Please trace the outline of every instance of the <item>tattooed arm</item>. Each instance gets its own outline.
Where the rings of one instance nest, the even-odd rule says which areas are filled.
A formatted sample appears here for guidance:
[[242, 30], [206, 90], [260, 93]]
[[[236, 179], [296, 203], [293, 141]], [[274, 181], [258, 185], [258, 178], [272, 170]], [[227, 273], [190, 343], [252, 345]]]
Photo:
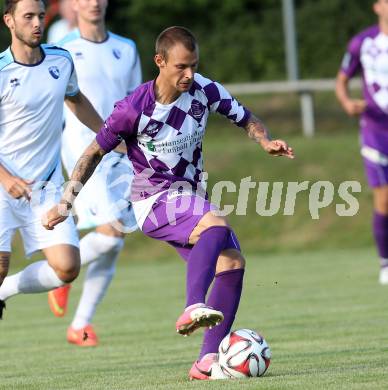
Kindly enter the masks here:
[[65, 191], [60, 202], [45, 214], [42, 221], [43, 226], [47, 229], [50, 230], [54, 229], [54, 226], [64, 221], [68, 216], [73, 205], [74, 200], [85, 184], [92, 175], [102, 158], [106, 153], [99, 145], [95, 139], [87, 148], [79, 159], [74, 169], [69, 183], [65, 190]]
[[245, 127], [245, 129], [247, 133], [249, 138], [253, 140], [257, 143], [261, 144], [261, 141], [270, 139], [268, 132], [264, 125], [258, 118], [253, 115], [251, 115]]
[[268, 131], [262, 122], [258, 118], [253, 115], [251, 115], [244, 127], [250, 139], [257, 143], [268, 153], [275, 156], [285, 156], [289, 158], [294, 158], [293, 149], [287, 145], [287, 143], [282, 140], [271, 140]]

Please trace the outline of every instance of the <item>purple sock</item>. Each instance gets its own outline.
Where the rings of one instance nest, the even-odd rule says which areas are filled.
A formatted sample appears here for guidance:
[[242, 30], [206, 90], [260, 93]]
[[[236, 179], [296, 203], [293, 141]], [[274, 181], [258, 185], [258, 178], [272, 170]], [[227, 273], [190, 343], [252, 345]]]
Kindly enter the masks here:
[[373, 219], [373, 231], [378, 253], [380, 257], [381, 268], [388, 266], [388, 216], [382, 215], [375, 211]]
[[224, 314], [224, 319], [222, 323], [211, 330], [206, 330], [204, 336], [202, 347], [199, 358], [199, 360], [208, 353], [218, 352], [219, 345], [223, 338], [229, 333], [235, 317], [238, 308], [242, 290], [244, 271], [244, 269], [234, 269], [236, 270], [225, 271], [220, 273], [215, 276], [215, 281], [207, 303], [207, 305], [219, 310]]
[[205, 303], [205, 298], [210, 285], [214, 278], [218, 256], [223, 249], [224, 249], [231, 231], [228, 227], [220, 226], [214, 226], [207, 229], [202, 232], [198, 241], [193, 247], [190, 253], [187, 264], [187, 278], [186, 283], [187, 289], [186, 294], [187, 298], [186, 307], [198, 303]]

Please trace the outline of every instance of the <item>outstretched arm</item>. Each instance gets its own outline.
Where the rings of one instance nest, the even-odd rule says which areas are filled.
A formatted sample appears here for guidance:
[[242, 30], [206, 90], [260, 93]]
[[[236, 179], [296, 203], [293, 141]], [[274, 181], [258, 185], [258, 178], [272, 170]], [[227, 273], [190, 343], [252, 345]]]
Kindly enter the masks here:
[[101, 160], [106, 153], [95, 140], [87, 148], [79, 159], [72, 173], [70, 181], [67, 186], [60, 202], [46, 213], [43, 217], [42, 222], [43, 225], [46, 229], [50, 230], [54, 229], [54, 226], [64, 221], [68, 216], [73, 205], [74, 200], [85, 184], [91, 176]]
[[287, 145], [286, 141], [280, 140], [271, 140], [269, 136], [268, 132], [264, 125], [258, 118], [251, 114], [251, 115], [244, 127], [249, 137], [250, 138], [257, 143], [268, 153], [275, 156], [284, 156], [292, 159], [294, 156], [293, 149]]

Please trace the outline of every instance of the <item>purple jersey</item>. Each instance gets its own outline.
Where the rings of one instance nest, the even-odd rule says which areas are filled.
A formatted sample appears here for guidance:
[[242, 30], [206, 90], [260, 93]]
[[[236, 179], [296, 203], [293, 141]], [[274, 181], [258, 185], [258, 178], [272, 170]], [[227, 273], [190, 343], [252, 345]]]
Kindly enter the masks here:
[[377, 25], [369, 28], [356, 35], [350, 42], [342, 63], [341, 69], [349, 78], [353, 77], [356, 73], [361, 72], [363, 87], [363, 94], [367, 104], [366, 110], [362, 116], [361, 121], [362, 128], [370, 130], [388, 130], [388, 36], [382, 33]]
[[193, 85], [189, 91], [181, 94], [177, 100], [170, 104], [164, 105], [157, 102], [154, 93], [154, 81], [150, 81], [141, 85], [130, 95], [117, 103], [113, 112], [97, 135], [96, 139], [101, 148], [108, 152], [114, 149], [123, 139], [126, 143], [129, 158], [132, 162], [135, 173], [135, 177], [132, 186], [132, 200], [136, 201], [144, 199], [165, 190], [169, 189], [172, 184], [178, 182], [189, 182], [195, 191], [200, 181], [203, 167], [202, 152], [202, 140], [204, 135], [209, 112], [217, 112], [225, 116], [238, 126], [245, 127], [251, 113], [234, 99], [223, 86], [204, 77], [199, 74], [195, 74]]

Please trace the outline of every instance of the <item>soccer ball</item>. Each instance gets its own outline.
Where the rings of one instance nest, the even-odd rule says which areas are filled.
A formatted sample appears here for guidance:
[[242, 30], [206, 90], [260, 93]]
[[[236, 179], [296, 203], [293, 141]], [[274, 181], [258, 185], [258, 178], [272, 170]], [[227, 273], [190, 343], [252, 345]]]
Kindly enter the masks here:
[[270, 363], [271, 353], [268, 345], [262, 336], [254, 331], [247, 329], [241, 329], [232, 332], [225, 337], [220, 344], [219, 349], [219, 366], [227, 378], [261, 377], [265, 373]]

